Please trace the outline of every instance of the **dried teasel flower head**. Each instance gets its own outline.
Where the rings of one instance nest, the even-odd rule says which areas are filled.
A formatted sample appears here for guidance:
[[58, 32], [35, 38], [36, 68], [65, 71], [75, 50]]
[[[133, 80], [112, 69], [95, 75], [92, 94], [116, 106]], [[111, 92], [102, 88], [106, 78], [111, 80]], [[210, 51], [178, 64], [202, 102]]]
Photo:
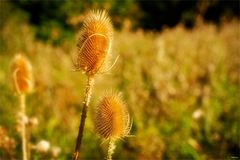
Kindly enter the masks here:
[[90, 76], [94, 75], [99, 72], [107, 58], [111, 49], [112, 40], [113, 34], [113, 29], [111, 21], [106, 12], [107, 11], [99, 10], [94, 10], [89, 13], [83, 23], [83, 26], [81, 31], [80, 34], [77, 46], [78, 48], [78, 52], [75, 59], [74, 60], [74, 65], [76, 70], [81, 70], [85, 72], [88, 76]]
[[111, 92], [112, 93], [107, 93], [102, 99], [97, 107], [96, 113], [95, 126], [97, 133], [101, 136], [107, 139], [109, 138], [113, 139], [117, 139], [122, 138], [129, 135], [129, 133], [131, 129], [132, 123], [130, 119], [130, 117], [125, 104], [122, 100], [121, 96], [122, 95]]
[[22, 54], [17, 54], [14, 58], [12, 62], [11, 69], [11, 73], [13, 84], [13, 88], [16, 93], [20, 94], [24, 94], [28, 92], [32, 89], [32, 67], [30, 63], [27, 58], [21, 55]]

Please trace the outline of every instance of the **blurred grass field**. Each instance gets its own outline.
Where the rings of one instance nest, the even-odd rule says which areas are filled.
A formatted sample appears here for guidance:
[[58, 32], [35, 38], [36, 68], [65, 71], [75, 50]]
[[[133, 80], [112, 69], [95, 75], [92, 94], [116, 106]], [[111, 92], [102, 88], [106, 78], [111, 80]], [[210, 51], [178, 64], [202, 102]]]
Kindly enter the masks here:
[[[112, 61], [119, 55], [119, 60], [109, 73], [97, 75], [90, 106], [83, 141], [81, 159], [103, 159], [106, 148], [106, 144], [95, 134], [93, 126], [94, 110], [98, 101], [107, 89], [113, 89], [121, 91], [133, 119], [133, 126], [131, 132], [134, 137], [127, 138], [119, 142], [113, 159], [137, 159], [141, 160], [170, 159], [230, 159], [234, 157], [239, 157], [240, 143], [239, 123], [240, 113], [239, 71], [240, 67], [240, 24], [238, 19], [231, 21], [223, 21], [219, 27], [209, 23], [200, 23], [190, 30], [185, 29], [181, 24], [173, 28], [166, 28], [160, 32], [148, 32], [141, 30], [134, 31], [124, 30], [115, 31], [112, 52]], [[71, 58], [77, 50], [76, 46], [77, 34], [69, 37], [59, 45], [54, 45], [49, 41], [43, 42], [36, 38], [36, 28], [30, 25], [24, 15], [19, 16], [17, 12], [11, 15], [1, 24], [0, 37], [0, 128], [6, 131], [6, 136], [12, 138], [15, 142], [0, 146], [0, 159], [8, 159], [10, 155], [20, 160], [21, 152], [20, 137], [15, 128], [16, 124], [16, 114], [19, 110], [18, 101], [11, 88], [10, 73], [10, 66], [11, 60], [16, 53], [22, 53], [28, 57], [32, 63], [34, 74], [34, 91], [27, 96], [27, 114], [31, 117], [38, 117], [39, 125], [31, 130], [30, 142], [34, 144], [43, 139], [49, 141], [52, 146], [57, 146], [61, 148], [61, 152], [56, 159], [71, 159], [75, 143], [81, 112], [81, 105], [85, 88], [86, 76], [80, 72], [72, 72], [73, 66]], [[49, 159], [53, 156], [49, 153], [44, 154], [35, 151], [31, 153], [32, 159]], [[52, 37], [57, 36], [57, 29], [52, 31]]]

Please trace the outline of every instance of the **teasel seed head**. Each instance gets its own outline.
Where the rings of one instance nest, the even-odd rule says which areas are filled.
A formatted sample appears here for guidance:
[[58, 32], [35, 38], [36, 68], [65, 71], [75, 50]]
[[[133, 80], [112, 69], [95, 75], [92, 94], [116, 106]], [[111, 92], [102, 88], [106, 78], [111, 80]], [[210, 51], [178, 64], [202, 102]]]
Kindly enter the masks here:
[[74, 64], [76, 70], [81, 70], [83, 71], [89, 76], [95, 75], [100, 70], [107, 58], [111, 49], [113, 33], [113, 29], [111, 21], [108, 16], [106, 12], [102, 10], [94, 10], [89, 13], [83, 23], [83, 25], [79, 38], [77, 45], [78, 49], [78, 52], [76, 56]]
[[109, 139], [119, 139], [129, 135], [132, 123], [131, 122], [130, 117], [125, 104], [122, 100], [121, 95], [112, 92], [105, 95], [102, 99], [97, 107], [96, 113], [95, 126], [97, 133], [104, 138]]
[[32, 67], [30, 63], [27, 58], [21, 55], [22, 54], [17, 54], [14, 58], [12, 62], [11, 69], [11, 73], [13, 85], [13, 88], [16, 93], [22, 95], [20, 94], [25, 94], [31, 90], [32, 88]]

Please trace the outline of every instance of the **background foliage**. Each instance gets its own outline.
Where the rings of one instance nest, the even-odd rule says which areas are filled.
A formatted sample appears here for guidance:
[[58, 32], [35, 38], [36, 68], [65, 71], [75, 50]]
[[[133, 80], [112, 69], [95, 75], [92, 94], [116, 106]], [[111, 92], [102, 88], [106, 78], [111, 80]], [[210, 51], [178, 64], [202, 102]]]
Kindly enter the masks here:
[[[77, 33], [87, 10], [95, 8], [105, 8], [109, 11], [115, 26], [114, 43], [112, 51], [113, 59], [120, 55], [118, 62], [109, 74], [100, 75], [97, 77], [87, 121], [82, 150], [82, 159], [103, 159], [106, 148], [106, 144], [95, 134], [92, 121], [96, 104], [106, 89], [113, 88], [122, 91], [125, 100], [133, 118], [133, 127], [131, 133], [136, 137], [127, 138], [119, 142], [114, 158], [119, 159], [229, 159], [233, 157], [240, 157], [239, 152], [240, 147], [239, 134], [240, 106], [239, 78], [240, 56], [239, 51], [240, 41], [239, 18], [239, 2], [235, 1], [193, 1], [189, 2], [171, 1], [103, 1], [92, 0], [85, 3], [78, 1], [0, 1], [0, 12], [0, 133], [0, 137], [7, 137], [11, 140], [0, 142], [0, 158], [7, 159], [11, 157], [20, 158], [21, 148], [19, 134], [15, 131], [16, 115], [19, 109], [17, 98], [11, 90], [9, 67], [14, 54], [22, 52], [31, 60], [34, 69], [35, 89], [27, 98], [27, 112], [29, 116], [38, 117], [39, 125], [31, 130], [31, 142], [35, 144], [42, 139], [48, 140], [52, 146], [57, 146], [61, 148], [61, 154], [55, 159], [70, 159], [75, 144], [86, 78], [82, 73], [70, 71], [73, 67], [71, 57], [76, 51]], [[32, 159], [48, 159], [55, 156], [50, 153], [41, 153], [33, 150]], [[217, 23], [208, 23], [209, 19]]]

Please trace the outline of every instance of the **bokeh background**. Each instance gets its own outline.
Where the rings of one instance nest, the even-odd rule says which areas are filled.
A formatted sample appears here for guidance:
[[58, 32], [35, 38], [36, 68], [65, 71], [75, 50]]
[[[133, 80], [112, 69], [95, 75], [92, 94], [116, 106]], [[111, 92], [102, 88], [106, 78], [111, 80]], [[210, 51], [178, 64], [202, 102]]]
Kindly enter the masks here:
[[[113, 158], [121, 160], [128, 159], [148, 160], [165, 159], [197, 160], [206, 159], [240, 159], [240, 135], [239, 131], [240, 113], [239, 71], [240, 67], [240, 37], [239, 8], [240, 4], [238, 0], [188, 0], [183, 1], [177, 0], [142, 1], [136, 0], [91, 0], [87, 1], [67, 0], [32, 0], [0, 0], [0, 159], [21, 159], [21, 143], [19, 134], [16, 130], [16, 115], [19, 110], [18, 99], [11, 89], [9, 64], [16, 53], [22, 53], [28, 57], [32, 64], [34, 75], [34, 91], [27, 96], [27, 113], [29, 117], [37, 117], [39, 124], [30, 129], [31, 135], [30, 140], [33, 145], [42, 140], [49, 141], [51, 148], [46, 154], [33, 149], [31, 156], [33, 160], [44, 159], [56, 159], [63, 160], [71, 158], [75, 145], [86, 81], [86, 76], [80, 72], [73, 72], [72, 56], [77, 50], [76, 46], [78, 33], [87, 12], [93, 9], [106, 9], [109, 13], [115, 29], [112, 53], [112, 61], [119, 55], [117, 63], [109, 73], [97, 76], [89, 109], [82, 146], [81, 159], [103, 159], [106, 152], [106, 144], [95, 134], [93, 124], [94, 114], [97, 103], [106, 90], [111, 89], [121, 91], [133, 120], [131, 134], [135, 136], [119, 141]], [[55, 154], [53, 147], [61, 150], [60, 154]]]

